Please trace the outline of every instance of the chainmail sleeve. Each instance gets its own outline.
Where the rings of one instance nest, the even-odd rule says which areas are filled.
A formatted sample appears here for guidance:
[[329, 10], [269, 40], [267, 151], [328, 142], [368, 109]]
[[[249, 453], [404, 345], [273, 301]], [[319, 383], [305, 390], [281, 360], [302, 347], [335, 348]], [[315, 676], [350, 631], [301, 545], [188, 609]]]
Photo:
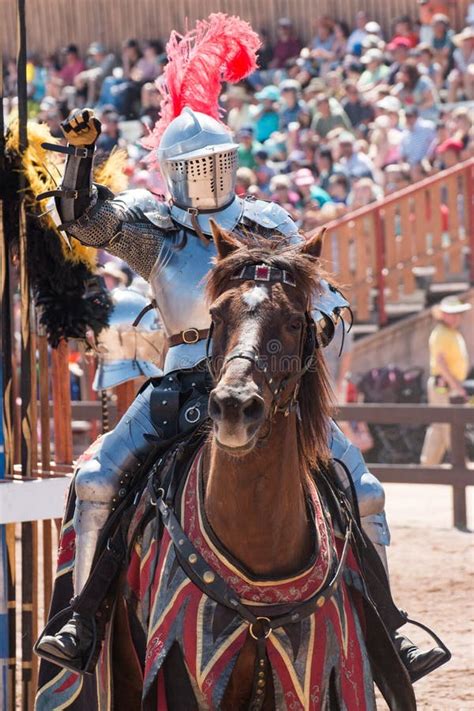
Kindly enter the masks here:
[[89, 208], [76, 220], [68, 225], [67, 232], [85, 245], [104, 249], [127, 262], [134, 271], [147, 280], [158, 257], [164, 240], [165, 231], [153, 223], [146, 217], [145, 212], [156, 206], [156, 202], [150, 193], [144, 190], [131, 190], [113, 197], [111, 193], [100, 186], [96, 186], [96, 190]]

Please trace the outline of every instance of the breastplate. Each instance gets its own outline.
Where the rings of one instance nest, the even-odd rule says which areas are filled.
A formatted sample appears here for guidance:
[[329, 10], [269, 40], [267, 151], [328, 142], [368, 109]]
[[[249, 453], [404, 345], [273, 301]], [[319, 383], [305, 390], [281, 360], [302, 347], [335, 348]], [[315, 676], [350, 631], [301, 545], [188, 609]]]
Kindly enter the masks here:
[[[212, 259], [217, 254], [212, 240], [205, 245], [195, 233], [183, 230], [166, 237], [158, 260], [151, 273], [150, 282], [165, 333], [168, 337], [193, 328], [200, 330], [209, 328], [210, 324], [209, 310], [205, 300], [205, 278], [212, 265]], [[183, 344], [170, 348], [165, 359], [164, 372], [193, 367], [205, 357], [205, 340], [194, 344]]]
[[[150, 282], [165, 333], [168, 337], [189, 329], [207, 329], [210, 325], [209, 309], [205, 299], [205, 281], [217, 251], [212, 241], [204, 243], [190, 227], [188, 213], [172, 207], [170, 213], [172, 220], [181, 227], [180, 231], [167, 233], [158, 259], [151, 272]], [[239, 232], [239, 225], [253, 224], [262, 235], [268, 231], [268, 237], [279, 239], [285, 237], [299, 239], [296, 226], [284, 210], [278, 205], [261, 201], [248, 201], [237, 198], [230, 206], [213, 214], [200, 213], [197, 218], [203, 234], [210, 235], [209, 217], [213, 217], [218, 223], [235, 232]], [[202, 340], [194, 344], [183, 344], [169, 348], [163, 368], [165, 373], [193, 367], [205, 358], [206, 342]]]

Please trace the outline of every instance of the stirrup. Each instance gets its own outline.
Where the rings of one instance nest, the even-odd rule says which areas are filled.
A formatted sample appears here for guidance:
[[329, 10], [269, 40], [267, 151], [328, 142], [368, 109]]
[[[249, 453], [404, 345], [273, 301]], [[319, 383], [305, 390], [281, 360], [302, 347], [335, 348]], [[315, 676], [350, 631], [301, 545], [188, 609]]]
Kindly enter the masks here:
[[69, 606], [60, 611], [49, 620], [34, 646], [33, 650], [37, 656], [59, 666], [80, 674], [93, 674], [99, 657], [101, 647], [98, 638], [97, 624], [95, 618], [91, 618], [92, 632], [92, 639], [89, 653], [81, 657], [68, 660], [37, 648], [43, 638], [48, 635], [55, 635], [70, 619], [74, 611], [72, 607]]
[[444, 653], [444, 657], [442, 657], [427, 670], [419, 674], [414, 674], [411, 678], [412, 684], [431, 673], [446, 663], [449, 662], [452, 656], [451, 652], [435, 632], [430, 628], [424, 624], [410, 618], [406, 615], [406, 623], [412, 624], [422, 629], [429, 634], [436, 644]]

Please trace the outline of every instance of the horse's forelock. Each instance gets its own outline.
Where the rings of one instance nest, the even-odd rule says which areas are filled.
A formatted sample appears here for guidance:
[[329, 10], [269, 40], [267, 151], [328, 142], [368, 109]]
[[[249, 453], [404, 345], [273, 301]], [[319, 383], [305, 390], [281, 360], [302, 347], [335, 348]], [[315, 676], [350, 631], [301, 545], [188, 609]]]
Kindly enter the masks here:
[[318, 260], [303, 254], [294, 246], [290, 246], [285, 242], [278, 242], [252, 236], [247, 238], [240, 248], [223, 259], [218, 261], [208, 276], [206, 294], [210, 304], [228, 287], [228, 283], [232, 276], [246, 266], [253, 264], [264, 264], [285, 270], [291, 274], [301, 292], [309, 294], [314, 290], [321, 276]]

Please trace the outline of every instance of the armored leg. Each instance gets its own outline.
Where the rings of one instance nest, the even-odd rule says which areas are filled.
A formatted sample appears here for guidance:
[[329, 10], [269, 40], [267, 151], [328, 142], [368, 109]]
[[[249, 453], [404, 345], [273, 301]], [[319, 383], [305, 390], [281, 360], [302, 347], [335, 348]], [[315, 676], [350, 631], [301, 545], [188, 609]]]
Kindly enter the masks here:
[[[76, 536], [76, 555], [73, 577], [74, 595], [80, 594], [89, 576], [99, 535], [110, 513], [114, 497], [118, 494], [122, 477], [135, 474], [145, 460], [153, 444], [146, 437], [152, 435], [155, 441], [159, 434], [152, 421], [150, 401], [154, 387], [150, 384], [135, 400], [114, 429], [98, 440], [83, 457], [77, 469], [75, 487], [77, 498], [73, 522]], [[76, 613], [57, 634], [44, 636], [37, 645], [37, 651], [47, 653], [49, 657], [77, 664], [77, 669], [81, 671], [81, 661], [92, 643], [92, 622]]]
[[331, 451], [333, 458], [342, 462], [350, 473], [356, 491], [362, 527], [378, 552], [386, 570], [388, 572], [386, 548], [390, 543], [390, 534], [384, 509], [385, 501], [385, 493], [382, 485], [375, 476], [368, 471], [366, 464], [359, 449], [350, 442], [334, 422], [332, 422], [331, 433]]

